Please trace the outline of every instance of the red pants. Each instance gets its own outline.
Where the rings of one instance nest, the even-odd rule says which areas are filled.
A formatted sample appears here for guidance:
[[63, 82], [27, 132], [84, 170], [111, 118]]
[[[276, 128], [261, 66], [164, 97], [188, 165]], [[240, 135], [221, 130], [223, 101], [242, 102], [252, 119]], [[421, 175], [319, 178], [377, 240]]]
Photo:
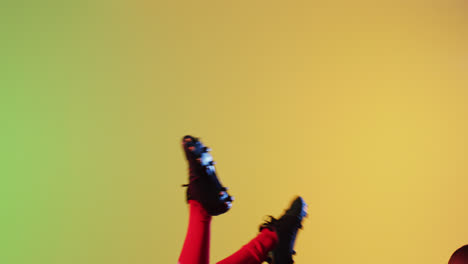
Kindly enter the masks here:
[[[211, 217], [197, 201], [191, 200], [189, 201], [190, 209], [190, 213], [188, 229], [182, 251], [177, 264], [209, 264], [210, 235]], [[272, 250], [278, 243], [277, 233], [268, 229], [263, 229], [257, 236], [232, 255], [221, 261], [217, 264], [261, 264], [267, 257], [268, 252]]]

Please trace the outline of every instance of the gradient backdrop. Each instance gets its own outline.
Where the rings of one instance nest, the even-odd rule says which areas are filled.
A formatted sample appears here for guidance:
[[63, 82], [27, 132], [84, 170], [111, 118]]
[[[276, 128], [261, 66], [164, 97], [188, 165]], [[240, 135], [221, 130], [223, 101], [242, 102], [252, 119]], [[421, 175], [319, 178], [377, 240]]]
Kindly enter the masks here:
[[113, 264], [176, 263], [185, 235], [188, 214], [185, 202], [186, 165], [180, 144], [181, 137], [188, 133], [201, 137], [213, 150], [219, 174], [236, 200], [230, 213], [214, 218], [211, 257], [213, 263], [229, 255], [254, 236], [265, 215], [280, 215], [295, 194], [301, 194], [309, 203], [309, 215], [297, 242], [297, 263], [331, 263], [430, 264], [446, 263], [453, 250], [468, 242], [468, 164], [467, 160], [468, 110], [468, 3], [462, 0], [405, 1], [14, 1], [6, 0], [0, 9], [0, 225], [0, 264]]

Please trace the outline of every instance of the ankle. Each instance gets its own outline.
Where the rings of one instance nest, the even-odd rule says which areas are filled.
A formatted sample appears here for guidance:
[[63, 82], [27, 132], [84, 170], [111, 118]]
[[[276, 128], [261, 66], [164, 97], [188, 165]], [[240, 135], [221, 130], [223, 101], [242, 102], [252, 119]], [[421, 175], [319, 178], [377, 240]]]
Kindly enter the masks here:
[[204, 208], [201, 203], [195, 200], [190, 200], [188, 201], [190, 208], [190, 213], [193, 214], [197, 215], [201, 222], [202, 221], [211, 221], [212, 217]]

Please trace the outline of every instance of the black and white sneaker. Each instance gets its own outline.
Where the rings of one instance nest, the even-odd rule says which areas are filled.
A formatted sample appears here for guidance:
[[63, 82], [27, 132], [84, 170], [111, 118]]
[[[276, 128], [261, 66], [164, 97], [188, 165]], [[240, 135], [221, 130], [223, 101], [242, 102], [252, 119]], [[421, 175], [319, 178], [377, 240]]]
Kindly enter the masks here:
[[302, 220], [307, 214], [307, 205], [301, 197], [297, 197], [281, 218], [276, 219], [270, 216], [270, 220], [260, 226], [260, 231], [265, 228], [276, 231], [279, 240], [278, 244], [272, 252], [271, 251], [270, 257], [267, 261], [273, 264], [289, 264], [294, 263], [292, 256], [296, 253], [294, 250], [294, 246], [297, 234], [299, 228], [302, 228]]
[[187, 193], [187, 200], [196, 200], [201, 203], [204, 208], [209, 214], [214, 216], [222, 214], [230, 210], [233, 199], [234, 198], [227, 193], [227, 188], [223, 187], [216, 174], [214, 165], [215, 163], [210, 153], [209, 154], [210, 149], [203, 145], [203, 143], [197, 138], [188, 135], [183, 138], [182, 142], [183, 148], [185, 152], [189, 167], [189, 183], [182, 186], [188, 186]]

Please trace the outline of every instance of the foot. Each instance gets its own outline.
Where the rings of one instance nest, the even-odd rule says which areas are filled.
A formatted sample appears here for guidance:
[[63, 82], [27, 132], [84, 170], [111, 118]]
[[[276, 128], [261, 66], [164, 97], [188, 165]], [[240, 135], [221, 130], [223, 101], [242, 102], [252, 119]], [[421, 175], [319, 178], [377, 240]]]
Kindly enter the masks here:
[[279, 240], [278, 244], [272, 252], [271, 257], [268, 261], [269, 263], [278, 264], [290, 264], [294, 262], [291, 256], [295, 254], [294, 247], [295, 240], [299, 228], [302, 228], [302, 220], [307, 214], [306, 210], [307, 206], [302, 197], [297, 197], [292, 203], [291, 205], [280, 219], [276, 219], [270, 216], [271, 219], [262, 225], [261, 224], [260, 230], [267, 228], [276, 232]]
[[227, 188], [223, 187], [216, 175], [213, 158], [209, 152], [210, 150], [200, 142], [198, 138], [187, 135], [183, 139], [182, 143], [189, 166], [189, 181], [187, 192], [187, 200], [196, 200], [201, 203], [204, 208], [209, 214], [214, 216], [222, 214], [228, 211], [231, 207], [231, 203], [234, 199], [226, 192]]

